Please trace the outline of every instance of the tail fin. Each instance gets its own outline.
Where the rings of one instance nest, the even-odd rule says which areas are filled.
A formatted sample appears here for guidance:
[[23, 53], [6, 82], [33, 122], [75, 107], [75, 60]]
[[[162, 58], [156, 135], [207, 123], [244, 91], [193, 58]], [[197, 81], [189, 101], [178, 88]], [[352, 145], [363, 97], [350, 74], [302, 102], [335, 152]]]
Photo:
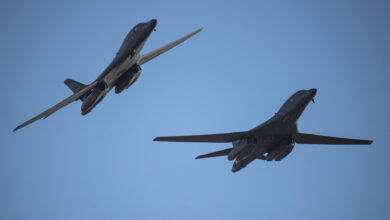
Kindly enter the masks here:
[[77, 93], [86, 87], [87, 85], [81, 83], [71, 79], [67, 79], [63, 82], [72, 90], [73, 93]]
[[[66, 79], [64, 82], [72, 91], [75, 95], [77, 93], [86, 87], [88, 86], [86, 85], [71, 79]], [[86, 95], [84, 95], [78, 99], [82, 100], [80, 101], [84, 101], [84, 97], [88, 96], [89, 92], [87, 92]]]

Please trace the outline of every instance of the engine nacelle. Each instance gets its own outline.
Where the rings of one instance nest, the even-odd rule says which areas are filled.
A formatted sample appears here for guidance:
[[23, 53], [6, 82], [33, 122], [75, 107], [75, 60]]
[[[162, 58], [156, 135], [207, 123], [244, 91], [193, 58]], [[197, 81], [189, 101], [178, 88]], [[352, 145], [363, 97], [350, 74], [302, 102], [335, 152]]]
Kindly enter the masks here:
[[295, 144], [291, 145], [286, 145], [286, 147], [280, 154], [276, 156], [275, 161], [279, 161], [281, 160], [290, 154], [293, 149], [295, 145]]
[[228, 156], [228, 160], [232, 160], [240, 155], [242, 157], [243, 157], [252, 150], [255, 144], [257, 144], [257, 138], [254, 136], [250, 136], [250, 137], [233, 141], [233, 148], [230, 152]]
[[122, 92], [124, 90], [129, 88], [138, 78], [142, 71], [142, 70], [139, 65], [135, 65], [126, 72], [117, 80], [115, 89], [115, 93], [118, 94]]
[[104, 97], [106, 93], [105, 91], [98, 87], [94, 87], [89, 93], [88, 96], [85, 97], [81, 107], [82, 113], [82, 115], [85, 115], [91, 111]]
[[295, 145], [295, 142], [292, 140], [285, 140], [287, 141], [283, 141], [273, 149], [269, 152], [266, 158], [267, 161], [273, 161], [271, 160], [279, 161], [281, 160], [289, 154], [293, 149]]
[[108, 87], [107, 83], [104, 81], [99, 82], [96, 86], [96, 88], [97, 88], [102, 91], [106, 90]]

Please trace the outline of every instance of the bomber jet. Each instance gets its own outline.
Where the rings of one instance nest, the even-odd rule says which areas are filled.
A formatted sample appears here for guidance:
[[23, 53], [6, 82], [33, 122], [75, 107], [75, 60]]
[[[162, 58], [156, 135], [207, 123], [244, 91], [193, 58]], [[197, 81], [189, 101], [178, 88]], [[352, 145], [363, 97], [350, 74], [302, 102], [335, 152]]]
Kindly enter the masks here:
[[61, 108], [77, 100], [81, 100], [82, 102], [81, 110], [83, 115], [85, 115], [91, 111], [105, 96], [114, 86], [115, 88], [115, 93], [119, 94], [124, 90], [129, 88], [138, 78], [141, 72], [141, 65], [149, 61], [176, 46], [201, 31], [201, 28], [185, 36], [158, 49], [141, 56], [140, 53], [150, 35], [155, 29], [157, 23], [157, 19], [153, 19], [148, 22], [138, 24], [128, 33], [115, 57], [109, 65], [100, 75], [97, 79], [90, 84], [86, 85], [70, 79], [67, 79], [63, 82], [72, 90], [74, 94], [56, 105], [33, 118], [16, 127], [13, 131], [15, 131], [39, 119], [48, 117], [49, 116]]
[[372, 143], [372, 140], [365, 140], [344, 138], [327, 136], [304, 133], [298, 131], [297, 122], [299, 118], [311, 100], [314, 104], [314, 97], [317, 91], [315, 88], [308, 90], [301, 90], [292, 95], [283, 105], [277, 113], [264, 123], [248, 131], [228, 133], [203, 135], [183, 136], [159, 137], [155, 138], [154, 141], [185, 142], [202, 142], [223, 143], [232, 142], [233, 147], [226, 149], [198, 156], [197, 159], [221, 156], [227, 156], [229, 160], [235, 160], [232, 168], [232, 172], [236, 172], [243, 168], [256, 159], [271, 161], [279, 161], [286, 157], [293, 149], [296, 143], [303, 144], [317, 144], [340, 145], [368, 145]]

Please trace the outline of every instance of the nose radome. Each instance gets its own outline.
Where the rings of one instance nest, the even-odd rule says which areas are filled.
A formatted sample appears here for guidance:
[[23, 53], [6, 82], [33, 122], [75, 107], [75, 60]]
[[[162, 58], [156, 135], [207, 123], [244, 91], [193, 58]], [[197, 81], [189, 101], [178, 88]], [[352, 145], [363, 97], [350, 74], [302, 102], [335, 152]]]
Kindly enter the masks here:
[[317, 92], [317, 89], [315, 88], [311, 89], [308, 91], [313, 95], [311, 96], [315, 96]]
[[154, 26], [156, 26], [157, 22], [157, 19], [153, 19], [148, 22]]

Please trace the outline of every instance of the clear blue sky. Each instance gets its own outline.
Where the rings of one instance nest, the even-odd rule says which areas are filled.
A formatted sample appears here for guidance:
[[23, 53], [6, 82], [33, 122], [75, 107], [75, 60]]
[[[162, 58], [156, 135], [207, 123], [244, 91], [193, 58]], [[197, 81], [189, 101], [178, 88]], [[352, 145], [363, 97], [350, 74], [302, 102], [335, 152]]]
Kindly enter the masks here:
[[[390, 189], [389, 101], [390, 87], [390, 2], [384, 1], [155, 1], [62, 1], [1, 1], [0, 6], [0, 96], [2, 105], [0, 161], [0, 219], [27, 219], [31, 220], [76, 219], [389, 219]], [[194, 160], [197, 155], [225, 148], [230, 144], [162, 143], [152, 141], [155, 136], [229, 132], [251, 129], [271, 117], [291, 94], [299, 89], [318, 88], [316, 104], [310, 104], [298, 122], [301, 131], [338, 136], [373, 139], [371, 147], [297, 145], [292, 153], [280, 163], [256, 161], [237, 173], [231, 173], [232, 163], [225, 158]], [[144, 49], [144, 54], [203, 26], [202, 32], [174, 49], [144, 65], [142, 75], [131, 88], [119, 95], [111, 93], [87, 116], [81, 116], [80, 102], [73, 103], [44, 120], [39, 121], [15, 133], [11, 132], [14, 127], [72, 94], [62, 82], [68, 77], [86, 83], [92, 82], [111, 61], [128, 31], [136, 24], [154, 18], [158, 19], [157, 31], [152, 34]]]

